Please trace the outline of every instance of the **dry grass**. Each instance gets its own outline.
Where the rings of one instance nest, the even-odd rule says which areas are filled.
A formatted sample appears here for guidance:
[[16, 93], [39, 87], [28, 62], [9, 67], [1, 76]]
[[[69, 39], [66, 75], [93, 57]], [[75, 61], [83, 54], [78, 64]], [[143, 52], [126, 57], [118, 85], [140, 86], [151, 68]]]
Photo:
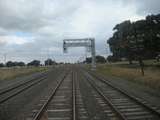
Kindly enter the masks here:
[[143, 76], [142, 77], [141, 72], [139, 68], [127, 68], [114, 65], [98, 65], [97, 70], [97, 72], [99, 72], [105, 75], [110, 76], [114, 76], [119, 77], [135, 82], [142, 84], [144, 84], [148, 86], [153, 88], [160, 89], [160, 69], [153, 69], [147, 68], [145, 71], [145, 76]]
[[18, 77], [30, 74], [37, 72], [45, 71], [49, 69], [45, 67], [30, 67], [28, 68], [10, 68], [0, 69], [0, 80], [4, 80], [13, 79], [17, 77]]

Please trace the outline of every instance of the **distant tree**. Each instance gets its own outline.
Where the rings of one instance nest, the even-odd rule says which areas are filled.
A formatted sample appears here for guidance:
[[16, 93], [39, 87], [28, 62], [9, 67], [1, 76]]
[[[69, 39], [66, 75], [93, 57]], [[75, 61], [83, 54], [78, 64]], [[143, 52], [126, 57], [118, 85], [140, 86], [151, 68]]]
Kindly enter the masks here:
[[112, 55], [109, 55], [107, 58], [108, 61], [111, 62], [115, 62], [120, 61], [120, 59]]
[[84, 62], [89, 64], [90, 63], [92, 62], [92, 58], [91, 57], [87, 57], [85, 61]]
[[46, 61], [45, 59], [45, 66], [49, 65], [53, 65], [57, 63], [51, 59], [47, 59]]
[[40, 61], [38, 60], [34, 60], [30, 62], [26, 65], [31, 66], [40, 66]]
[[99, 63], [105, 63], [106, 61], [105, 57], [99, 55], [97, 56], [96, 57], [96, 62]]
[[142, 20], [134, 21], [136, 22], [125, 21], [119, 24], [118, 24], [113, 28], [114, 32], [112, 37], [108, 39], [108, 43], [110, 47], [111, 52], [113, 53], [113, 57], [116, 57], [117, 59], [122, 58], [128, 58], [130, 64], [131, 62], [132, 64], [132, 60], [140, 58], [140, 57], [144, 59], [151, 59], [156, 57], [160, 51], [160, 14], [156, 15], [150, 15], [145, 18], [147, 19]]
[[5, 65], [2, 63], [0, 63], [0, 67], [4, 67]]
[[128, 58], [129, 62], [132, 63], [133, 55], [133, 53], [131, 49], [129, 48], [131, 48], [130, 44], [131, 38], [129, 37], [133, 30], [132, 25], [133, 24], [129, 21], [125, 21], [121, 23], [116, 25], [113, 29], [115, 31], [113, 35], [113, 37], [111, 37], [108, 41], [109, 46], [110, 44], [110, 49], [113, 54], [113, 57], [117, 57], [117, 60], [123, 58]]
[[25, 66], [25, 63], [23, 62], [17, 62], [16, 66]]
[[128, 58], [130, 64], [131, 64], [133, 59], [134, 59], [138, 60], [141, 67], [142, 75], [144, 75], [144, 69], [143, 71], [144, 66], [143, 59], [151, 59], [156, 58], [156, 57], [160, 51], [160, 14], [156, 15], [151, 15], [147, 16], [144, 20], [139, 20], [131, 23], [130, 21], [125, 21], [121, 23], [116, 25], [114, 28], [114, 32], [112, 37], [110, 39], [109, 37], [108, 43], [110, 47], [111, 52], [112, 52], [114, 57], [119, 58]]
[[64, 62], [59, 62], [61, 63], [57, 63], [60, 64], [64, 64]]
[[20, 62], [14, 61], [16, 62], [8, 61], [6, 64], [7, 67], [20, 66], [25, 66], [25, 63], [24, 62]]
[[10, 61], [9, 60], [6, 64], [7, 67], [11, 67], [15, 66], [15, 62]]
[[[99, 63], [105, 63], [106, 61], [106, 60], [103, 56], [97, 55], [96, 58], [96, 62]], [[82, 63], [91, 63], [92, 62], [92, 58], [91, 57], [87, 57], [85, 61]]]

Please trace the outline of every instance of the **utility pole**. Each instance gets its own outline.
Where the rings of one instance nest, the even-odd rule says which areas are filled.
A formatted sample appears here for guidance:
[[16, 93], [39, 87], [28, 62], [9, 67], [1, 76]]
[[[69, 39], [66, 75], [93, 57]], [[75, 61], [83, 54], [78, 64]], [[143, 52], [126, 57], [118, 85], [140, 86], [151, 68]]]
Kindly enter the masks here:
[[91, 40], [91, 47], [92, 61], [92, 70], [95, 70], [96, 68], [96, 62], [95, 49], [95, 39], [93, 37]]
[[49, 53], [50, 51], [48, 47], [47, 52], [47, 58], [48, 56], [47, 60], [48, 64], [47, 62], [48, 65], [46, 66], [49, 66], [49, 60], [50, 54]]

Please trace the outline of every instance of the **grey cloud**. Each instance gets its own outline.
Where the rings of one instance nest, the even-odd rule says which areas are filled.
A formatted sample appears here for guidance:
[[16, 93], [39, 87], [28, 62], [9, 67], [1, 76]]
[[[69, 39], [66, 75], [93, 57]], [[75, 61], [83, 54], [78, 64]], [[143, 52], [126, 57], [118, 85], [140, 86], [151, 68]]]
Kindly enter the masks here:
[[37, 11], [39, 11], [39, 13], [41, 13], [40, 9], [37, 3], [37, 7], [35, 3], [31, 4], [31, 1], [23, 1], [17, 0], [13, 1], [7, 0], [1, 0], [0, 3], [0, 15], [1, 17], [0, 22], [0, 26], [6, 29], [10, 30], [22, 30], [29, 29], [29, 27], [31, 27], [30, 29], [34, 28], [35, 26], [39, 26], [40, 24], [39, 20], [40, 16], [39, 16], [40, 14], [37, 14]]
[[0, 27], [0, 36], [2, 36], [8, 34], [8, 30], [7, 32], [4, 28]]
[[138, 2], [137, 0], [137, 5], [139, 1], [139, 5], [140, 4], [138, 8], [138, 12], [141, 14], [149, 14], [147, 13], [152, 14], [159, 14], [160, 12], [160, 0], [139, 0]]
[[127, 6], [125, 5], [134, 6], [135, 6], [136, 10], [137, 13], [141, 15], [155, 14], [159, 14], [160, 12], [160, 0], [121, 0], [123, 4], [123, 5]]
[[64, 1], [62, 3], [57, 1], [56, 2], [52, 0], [47, 0], [43, 1], [39, 0], [22, 0], [24, 1], [18, 0], [11, 1], [9, 0], [1, 0], [0, 3], [0, 18], [1, 16], [0, 23], [0, 27], [2, 27], [8, 30], [12, 30], [27, 31], [32, 32], [36, 31], [41, 28], [48, 25], [53, 25], [57, 24], [58, 20], [60, 23], [62, 18], [63, 21], [63, 19], [67, 20], [68, 13], [72, 14], [78, 6], [79, 5], [74, 3], [76, 2], [65, 2], [66, 7], [62, 4]]
[[[144, 14], [152, 12], [155, 13], [159, 12], [159, 5], [160, 1], [158, 0], [120, 0], [116, 1], [110, 0], [70, 0], [71, 1], [63, 0], [4, 0], [0, 0], [0, 36], [13, 34], [17, 32], [25, 33], [29, 33], [29, 37], [33, 37], [33, 41], [30, 42], [28, 37], [28, 42], [20, 45], [5, 45], [0, 43], [4, 47], [0, 47], [0, 51], [7, 52], [8, 58], [13, 59], [20, 58], [25, 61], [36, 58], [40, 59], [43, 55], [45, 59], [47, 55], [47, 49], [50, 49], [50, 55], [58, 57], [55, 59], [62, 60], [69, 60], [70, 58], [69, 56], [74, 59], [81, 55], [85, 55], [83, 49], [76, 48], [69, 50], [68, 54], [64, 55], [62, 49], [62, 40], [65, 38], [71, 38], [96, 37], [96, 48], [98, 54], [106, 54], [105, 48], [106, 41], [112, 34], [112, 29], [114, 25], [130, 17], [135, 16], [139, 16], [137, 13], [145, 17]], [[120, 4], [123, 1], [123, 5], [130, 6], [133, 4], [138, 13], [135, 12], [130, 9], [126, 9]], [[107, 54], [109, 54], [108, 50]]]

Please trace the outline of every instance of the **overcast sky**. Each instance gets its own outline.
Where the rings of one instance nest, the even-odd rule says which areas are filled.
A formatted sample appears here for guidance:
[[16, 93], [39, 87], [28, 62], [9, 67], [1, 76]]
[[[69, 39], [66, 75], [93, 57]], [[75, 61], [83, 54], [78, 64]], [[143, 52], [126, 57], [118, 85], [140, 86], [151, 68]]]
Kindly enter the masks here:
[[129, 19], [133, 21], [140, 19], [144, 19], [146, 15], [151, 14], [156, 14], [160, 13], [160, 0], [0, 0], [0, 62], [4, 62], [4, 56], [7, 55], [7, 60], [18, 61], [23, 61], [27, 62], [36, 59], [43, 60], [49, 57], [57, 61], [70, 62], [74, 62], [79, 59], [83, 59], [86, 54], [84, 48], [70, 48], [68, 54], [63, 54], [62, 43], [63, 39], [72, 38], [79, 38], [94, 37], [96, 41], [96, 53], [102, 55], [106, 56], [110, 54], [109, 50], [106, 44], [107, 39], [112, 36], [113, 31], [112, 30], [115, 25], [125, 20]]

